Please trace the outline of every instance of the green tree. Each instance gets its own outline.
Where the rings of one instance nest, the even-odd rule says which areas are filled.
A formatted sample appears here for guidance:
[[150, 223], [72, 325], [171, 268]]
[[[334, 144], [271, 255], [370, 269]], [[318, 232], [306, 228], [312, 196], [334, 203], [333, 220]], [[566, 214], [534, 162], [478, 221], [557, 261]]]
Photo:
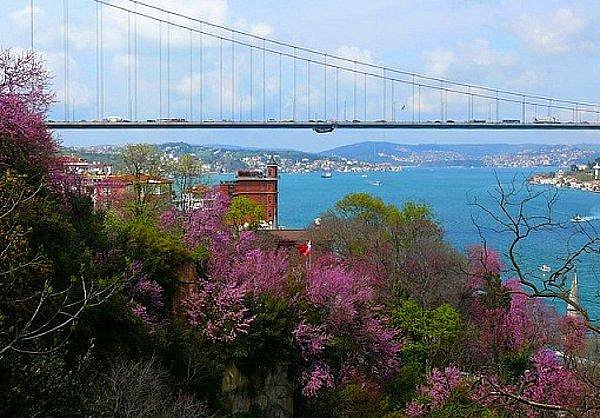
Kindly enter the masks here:
[[254, 229], [258, 228], [260, 221], [261, 221], [266, 219], [266, 214], [264, 206], [245, 196], [235, 196], [232, 200], [226, 215], [226, 221], [229, 225], [233, 226], [238, 230], [245, 228]]
[[319, 226], [313, 229], [314, 241], [340, 256], [370, 268], [372, 275], [383, 281], [385, 289], [382, 293], [391, 303], [409, 296], [415, 299], [425, 306], [437, 306], [447, 301], [458, 306], [466, 287], [466, 279], [463, 257], [444, 241], [443, 232], [435, 220], [431, 210], [427, 205], [407, 201], [400, 209], [366, 193], [352, 193], [342, 199], [331, 209], [323, 215]]
[[132, 176], [133, 193], [132, 212], [137, 215], [145, 213], [149, 210], [155, 210], [162, 206], [160, 200], [154, 198], [158, 188], [163, 186], [153, 180], [158, 180], [163, 175], [168, 172], [168, 166], [163, 162], [159, 150], [153, 145], [140, 143], [127, 145], [122, 150], [120, 156], [124, 166], [125, 172]]
[[184, 154], [170, 164], [169, 172], [175, 183], [176, 192], [179, 193], [180, 197], [192, 186], [200, 180], [204, 173], [201, 160], [193, 154]]

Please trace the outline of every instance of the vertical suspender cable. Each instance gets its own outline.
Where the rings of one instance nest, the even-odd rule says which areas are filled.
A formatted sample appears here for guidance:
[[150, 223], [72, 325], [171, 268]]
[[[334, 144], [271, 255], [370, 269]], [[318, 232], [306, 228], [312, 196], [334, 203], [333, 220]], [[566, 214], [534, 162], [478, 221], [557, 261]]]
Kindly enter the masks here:
[[396, 119], [395, 104], [395, 97], [394, 80], [391, 80], [391, 93], [392, 99], [391, 97], [392, 105], [392, 121], [394, 121], [394, 123]]
[[170, 107], [171, 85], [171, 80], [170, 73], [171, 65], [170, 60], [171, 56], [170, 52], [171, 46], [170, 47], [171, 39], [171, 30], [170, 25], [171, 24], [167, 23], [167, 34], [166, 32], [167, 40], [167, 51], [166, 49], [167, 57], [166, 69], [167, 75], [167, 117], [171, 117]]
[[443, 87], [443, 81], [440, 81], [440, 120], [443, 121], [444, 121], [444, 105], [443, 96], [444, 92]]
[[30, 33], [31, 39], [31, 51], [34, 51], [34, 0], [30, 0], [30, 29], [31, 35]]
[[499, 95], [497, 90], [496, 92], [496, 121], [498, 124], [499, 120]]
[[419, 83], [418, 88], [418, 122], [421, 123], [421, 86]]
[[298, 48], [294, 47], [293, 54], [293, 119], [295, 122], [296, 118], [296, 96], [297, 92], [296, 83], [296, 61], [297, 49]]
[[311, 118], [310, 114], [311, 110], [310, 105], [310, 62], [311, 61], [307, 60], [307, 120], [310, 120]]
[[188, 120], [193, 120], [193, 33], [191, 29], [189, 31], [189, 105]]
[[100, 46], [100, 39], [99, 22], [100, 14], [99, 10], [102, 5], [96, 1], [96, 119], [100, 120], [100, 56], [99, 52]]
[[335, 76], [335, 84], [336, 86], [335, 91], [335, 121], [339, 120], [339, 67], [336, 66], [335, 71], [336, 69]]
[[253, 118], [253, 46], [250, 46], [250, 62], [249, 60], [250, 68], [250, 85], [249, 83], [250, 89], [250, 119], [252, 122]]
[[467, 89], [467, 100], [468, 110], [467, 115], [468, 113], [467, 120], [470, 121], [471, 119], [471, 99], [470, 86], [468, 86]]
[[412, 79], [412, 121], [414, 124], [415, 120], [415, 77], [413, 74]]
[[324, 54], [324, 120], [327, 120], [327, 69], [327, 54]]
[[265, 41], [263, 38], [262, 60], [262, 89], [263, 109], [262, 111], [263, 115], [263, 121], [266, 121], [266, 46]]
[[137, 6], [137, 2], [134, 6], [134, 114], [135, 120], [139, 120], [138, 109], [138, 86], [139, 76], [138, 69], [139, 65], [138, 46], [138, 23]]
[[63, 22], [64, 62], [64, 112], [65, 114], [64, 119], [69, 121], [69, 100], [70, 96], [69, 89], [69, 59], [68, 38], [69, 34], [68, 27], [68, 0], [63, 0]]
[[105, 115], [105, 94], [104, 71], [104, 54], [103, 39], [104, 41], [103, 32], [103, 6], [104, 5], [100, 4], [100, 52], [99, 50], [100, 58], [100, 111], [100, 117], [103, 119]]
[[356, 110], [357, 102], [356, 104], [357, 92], [357, 72], [356, 68], [357, 64], [355, 60], [354, 62], [353, 79], [353, 119], [356, 120], [357, 115]]
[[449, 89], [445, 88], [444, 97], [445, 95], [444, 102], [444, 120], [447, 121], [448, 119], [448, 90]]
[[235, 34], [232, 30], [231, 35], [231, 120], [233, 121], [235, 118], [235, 112], [234, 108], [235, 100]]
[[279, 87], [279, 119], [281, 122], [282, 118], [282, 55], [283, 54], [279, 53]]
[[162, 106], [162, 71], [163, 67], [162, 62], [162, 21], [163, 20], [159, 21], [159, 116], [162, 120], [163, 117]]
[[203, 111], [204, 107], [203, 106], [204, 86], [203, 81], [203, 40], [202, 23], [200, 23], [200, 57], [199, 55], [200, 63], [200, 108], [199, 117], [202, 122], [204, 116]]
[[220, 113], [220, 119], [218, 120], [222, 121], [223, 119], [223, 39], [224, 38], [220, 37], [219, 62], [220, 66], [219, 79], [219, 85]]
[[132, 85], [131, 78], [131, 13], [127, 11], [127, 73], [127, 101], [128, 119], [132, 121], [132, 114], [131, 83]]
[[366, 121], [367, 119], [367, 75], [365, 71], [363, 74], [363, 86], [364, 94], [363, 101], [364, 99], [363, 108], [363, 120]]
[[382, 107], [382, 120], [386, 120], [386, 104], [387, 100], [386, 94], [387, 96], [386, 87], [386, 72], [384, 67], [382, 70], [382, 82], [383, 86]]

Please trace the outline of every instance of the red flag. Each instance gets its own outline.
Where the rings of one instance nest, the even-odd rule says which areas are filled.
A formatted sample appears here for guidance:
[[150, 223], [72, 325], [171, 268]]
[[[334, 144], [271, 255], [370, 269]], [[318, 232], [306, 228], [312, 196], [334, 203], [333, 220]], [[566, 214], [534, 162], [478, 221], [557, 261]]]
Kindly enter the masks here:
[[298, 247], [299, 253], [303, 256], [308, 256], [311, 252], [312, 246], [311, 241], [308, 241], [308, 242], [300, 244]]

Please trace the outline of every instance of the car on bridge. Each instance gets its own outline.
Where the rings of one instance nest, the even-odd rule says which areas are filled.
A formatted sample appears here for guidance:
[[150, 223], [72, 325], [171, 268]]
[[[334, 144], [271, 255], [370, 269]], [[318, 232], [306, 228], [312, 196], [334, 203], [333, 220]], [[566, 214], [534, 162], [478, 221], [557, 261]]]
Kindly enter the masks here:
[[536, 117], [533, 119], [533, 123], [536, 124], [553, 124], [560, 123], [560, 121], [555, 117]]

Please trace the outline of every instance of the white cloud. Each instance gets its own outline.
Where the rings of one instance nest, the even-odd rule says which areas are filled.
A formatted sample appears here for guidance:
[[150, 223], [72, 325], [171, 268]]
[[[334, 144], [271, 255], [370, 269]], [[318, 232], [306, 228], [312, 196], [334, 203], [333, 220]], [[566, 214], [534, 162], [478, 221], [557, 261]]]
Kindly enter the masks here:
[[525, 70], [516, 77], [513, 77], [510, 84], [516, 88], [529, 89], [533, 86], [537, 85], [540, 81], [540, 77], [538, 73], [532, 70]]
[[[14, 24], [21, 26], [25, 26], [30, 24], [31, 9], [32, 8], [28, 5], [20, 9], [9, 13], [9, 18], [12, 22]], [[33, 10], [34, 14], [34, 20], [40, 15], [41, 11], [40, 7], [34, 6]]]
[[516, 58], [514, 54], [510, 52], [502, 52], [492, 49], [488, 40], [484, 38], [477, 38], [467, 45], [460, 49], [466, 51], [465, 56], [469, 62], [477, 66], [487, 67], [490, 66], [497, 66], [508, 67], [516, 63]]
[[455, 61], [455, 55], [452, 51], [448, 50], [440, 49], [435, 49], [437, 50], [429, 51], [424, 53], [425, 65], [425, 73], [429, 75], [436, 76], [446, 76], [450, 67]]
[[584, 17], [578, 14], [571, 9], [561, 8], [545, 16], [535, 16], [531, 15], [518, 19], [514, 27], [515, 33], [520, 37], [527, 47], [541, 54], [557, 54], [590, 47], [590, 41], [581, 38], [583, 30], [587, 27], [587, 22]]
[[335, 50], [335, 55], [354, 61], [360, 61], [368, 63], [375, 63], [374, 54], [370, 50], [357, 48], [359, 47], [343, 45]]

